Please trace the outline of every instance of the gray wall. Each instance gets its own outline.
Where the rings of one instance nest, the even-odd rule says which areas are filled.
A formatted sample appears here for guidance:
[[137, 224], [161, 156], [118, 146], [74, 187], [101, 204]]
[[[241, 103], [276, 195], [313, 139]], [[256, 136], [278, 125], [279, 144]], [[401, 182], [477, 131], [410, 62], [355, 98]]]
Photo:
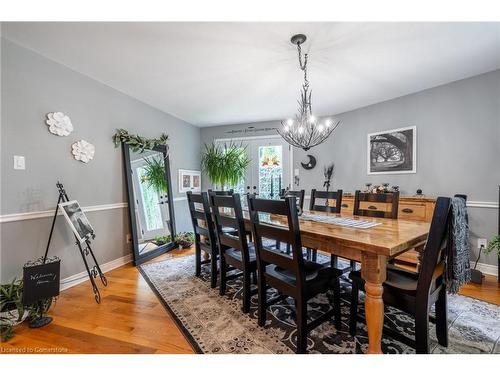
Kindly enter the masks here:
[[[500, 177], [500, 74], [499, 70], [355, 110], [334, 116], [343, 122], [328, 141], [308, 151], [318, 159], [318, 166], [309, 172], [300, 167], [300, 186], [294, 187], [309, 190], [322, 186], [324, 165], [334, 162], [336, 167], [332, 187], [352, 192], [363, 187], [366, 182], [377, 184], [386, 182], [400, 186], [404, 195], [413, 195], [417, 188], [422, 188], [426, 195], [433, 196], [466, 193], [471, 201], [497, 202]], [[413, 125], [417, 126], [417, 174], [368, 175], [366, 164], [367, 153], [366, 146], [368, 133]], [[476, 254], [476, 237], [491, 238], [496, 232], [498, 210], [489, 208], [470, 208], [472, 243]], [[216, 138], [227, 138], [232, 135], [227, 131], [244, 129], [253, 125], [256, 129], [278, 127], [279, 121], [203, 128], [201, 134], [202, 145]], [[294, 149], [294, 168], [299, 168], [301, 160], [306, 160], [305, 151]], [[275, 134], [274, 130], [265, 132], [246, 133], [247, 136]], [[496, 257], [491, 256], [481, 261], [496, 265]], [[236, 137], [245, 136], [245, 133], [235, 133]], [[205, 177], [205, 189], [209, 185]]]
[[[170, 135], [171, 168], [174, 197], [185, 197], [178, 193], [177, 169], [200, 169], [200, 129], [119, 92], [90, 78], [2, 38], [1, 54], [1, 173], [2, 185], [0, 214], [2, 215], [54, 209], [57, 198], [56, 180], [63, 182], [71, 199], [77, 199], [82, 206], [102, 205], [127, 201], [121, 148], [115, 149], [111, 138], [118, 127], [149, 137], [156, 137], [163, 131]], [[1, 280], [5, 281], [20, 274], [22, 266], [26, 261], [43, 255], [50, 225], [50, 217], [5, 223], [1, 224]], [[125, 241], [125, 234], [130, 233], [127, 208], [93, 212], [88, 214], [97, 234], [94, 247], [98, 259], [102, 264], [131, 252]], [[50, 254], [59, 256], [62, 260], [62, 278], [85, 270], [63, 218], [59, 217]], [[70, 116], [75, 129], [68, 137], [60, 137], [50, 134], [44, 122], [46, 113], [54, 111], [62, 111]], [[95, 159], [87, 164], [74, 160], [71, 154], [71, 143], [83, 138], [96, 146]], [[175, 202], [177, 230], [190, 230], [186, 200]], [[26, 159], [26, 171], [13, 170], [13, 155], [24, 155]]]

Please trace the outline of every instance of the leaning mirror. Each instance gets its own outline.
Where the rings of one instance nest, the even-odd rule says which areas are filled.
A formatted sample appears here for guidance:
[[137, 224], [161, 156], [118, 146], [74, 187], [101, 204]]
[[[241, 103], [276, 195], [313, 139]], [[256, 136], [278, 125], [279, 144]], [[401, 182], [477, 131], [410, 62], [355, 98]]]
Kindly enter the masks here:
[[133, 245], [135, 266], [162, 254], [175, 247], [175, 228], [169, 160], [166, 146], [160, 146], [150, 150], [146, 149], [142, 151], [133, 151], [127, 144], [123, 144], [124, 159], [128, 194], [128, 203]]

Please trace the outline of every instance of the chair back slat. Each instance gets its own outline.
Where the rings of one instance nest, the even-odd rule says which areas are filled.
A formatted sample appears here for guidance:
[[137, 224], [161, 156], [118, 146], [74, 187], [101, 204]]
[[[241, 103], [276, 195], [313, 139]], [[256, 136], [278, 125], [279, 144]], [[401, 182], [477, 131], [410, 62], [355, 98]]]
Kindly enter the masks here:
[[198, 225], [194, 228], [195, 235], [196, 234], [207, 237], [207, 238], [210, 237], [209, 231], [205, 228]]
[[291, 239], [290, 233], [287, 228], [282, 228], [275, 225], [271, 225], [267, 224], [260, 222], [262, 223], [256, 224], [258, 233], [261, 237], [268, 238], [272, 238], [277, 240], [281, 242], [290, 243]]
[[242, 252], [243, 263], [248, 265], [250, 258], [248, 244], [245, 228], [242, 208], [239, 194], [227, 195], [218, 195], [213, 192], [210, 195], [210, 203], [214, 219], [216, 236], [220, 247], [224, 246], [236, 249]]
[[451, 218], [452, 213], [451, 206], [451, 199], [447, 197], [438, 197], [436, 201], [435, 207], [427, 241], [423, 253], [417, 286], [417, 300], [426, 301], [430, 291], [431, 283], [439, 277], [442, 277], [444, 272], [444, 260], [446, 252], [448, 246], [451, 246], [450, 234]]
[[218, 236], [220, 244], [226, 246], [230, 248], [241, 249], [241, 247], [240, 240], [238, 236], [234, 236], [227, 233], [219, 233], [219, 236]]
[[283, 201], [274, 200], [258, 199], [254, 199], [254, 210], [261, 213], [265, 213], [285, 216], [288, 214], [288, 210], [284, 204], [283, 206]]
[[208, 194], [214, 194], [219, 196], [232, 195], [234, 194], [234, 190], [232, 189], [225, 191], [215, 191], [211, 189], [208, 189]]
[[237, 230], [238, 228], [238, 223], [236, 217], [226, 216], [226, 214], [221, 214], [219, 211], [218, 219], [221, 226], [231, 228]]
[[[355, 193], [353, 212], [353, 215], [358, 216], [375, 217], [382, 218], [397, 219], [398, 215], [399, 199], [399, 192], [383, 193], [363, 193], [358, 190]], [[390, 204], [390, 210], [382, 210], [376, 203], [384, 203], [383, 208]], [[362, 202], [374, 203], [365, 208], [360, 207]]]
[[[311, 189], [311, 195], [309, 209], [310, 210], [332, 213], [340, 213], [341, 209], [343, 190], [331, 191], [319, 191], [315, 189]], [[330, 206], [331, 200], [335, 200], [335, 206]]]
[[[211, 245], [211, 246], [215, 246], [216, 240], [214, 229], [214, 225], [211, 214], [208, 199], [208, 194], [204, 192], [198, 194], [188, 191], [187, 194], [188, 206], [195, 236], [196, 245], [199, 246], [200, 240], [200, 236], [205, 236]], [[197, 208], [196, 205], [202, 206]]]
[[[248, 205], [250, 218], [252, 225], [252, 230], [255, 241], [257, 260], [259, 272], [265, 273], [266, 266], [270, 264], [275, 265], [292, 272], [297, 280], [297, 286], [302, 287], [305, 285], [305, 280], [304, 261], [302, 253], [302, 247], [297, 209], [296, 197], [288, 197], [281, 200], [256, 199], [253, 195], [249, 195], [248, 200]], [[278, 241], [291, 245], [291, 255], [281, 253], [279, 249], [276, 249], [263, 245], [263, 239], [267, 239], [271, 242]], [[262, 213], [273, 215], [281, 215], [287, 219], [286, 227], [268, 222], [261, 222], [260, 218]]]
[[197, 219], [201, 220], [205, 220], [206, 219], [205, 217], [205, 213], [201, 211], [197, 210], [193, 210], [195, 211], [192, 211], [192, 216]]

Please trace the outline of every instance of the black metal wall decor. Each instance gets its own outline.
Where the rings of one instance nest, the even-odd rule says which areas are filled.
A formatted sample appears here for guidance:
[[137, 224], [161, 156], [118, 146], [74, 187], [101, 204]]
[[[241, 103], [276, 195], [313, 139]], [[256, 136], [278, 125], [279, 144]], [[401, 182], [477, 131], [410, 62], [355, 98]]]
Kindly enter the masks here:
[[[100, 267], [90, 245], [90, 241], [95, 238], [95, 234], [92, 232], [91, 236], [86, 238], [82, 243], [75, 235], [75, 241], [81, 255], [89, 278], [91, 282], [95, 300], [99, 304], [101, 300], [100, 293], [95, 280], [99, 276], [101, 281], [104, 286], [107, 286], [107, 280]], [[68, 196], [64, 188], [63, 184], [58, 181], [56, 185], [58, 189], [59, 195], [53, 218], [52, 224], [46, 249], [45, 254], [43, 259], [43, 263], [46, 263], [48, 253], [59, 208], [59, 203], [68, 202], [69, 200]], [[94, 264], [90, 269], [87, 259], [89, 255]]]
[[315, 157], [309, 154], [306, 156], [308, 157], [308, 161], [306, 163], [302, 163], [301, 161], [301, 165], [304, 169], [309, 170], [313, 169], [316, 165], [317, 162]]

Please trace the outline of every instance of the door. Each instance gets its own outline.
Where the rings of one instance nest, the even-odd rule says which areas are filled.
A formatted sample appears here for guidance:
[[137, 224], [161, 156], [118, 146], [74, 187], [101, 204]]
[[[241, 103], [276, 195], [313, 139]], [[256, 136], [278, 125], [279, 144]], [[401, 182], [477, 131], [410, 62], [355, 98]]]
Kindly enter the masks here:
[[[233, 140], [233, 142], [240, 143], [245, 147], [251, 162], [244, 181], [241, 181], [237, 186], [232, 187], [236, 193], [245, 194], [247, 193], [256, 194], [261, 198], [268, 199], [279, 199], [280, 189], [291, 188], [290, 177], [291, 147], [280, 137], [274, 137], [264, 137]], [[230, 140], [224, 140], [223, 142], [227, 142]]]
[[132, 162], [133, 166], [132, 171], [133, 182], [136, 201], [135, 210], [138, 223], [139, 231], [138, 235], [140, 240], [145, 241], [151, 240], [159, 236], [169, 235], [169, 225], [168, 198], [166, 193], [159, 192], [150, 185], [143, 182], [147, 175], [145, 158], [140, 159]]

